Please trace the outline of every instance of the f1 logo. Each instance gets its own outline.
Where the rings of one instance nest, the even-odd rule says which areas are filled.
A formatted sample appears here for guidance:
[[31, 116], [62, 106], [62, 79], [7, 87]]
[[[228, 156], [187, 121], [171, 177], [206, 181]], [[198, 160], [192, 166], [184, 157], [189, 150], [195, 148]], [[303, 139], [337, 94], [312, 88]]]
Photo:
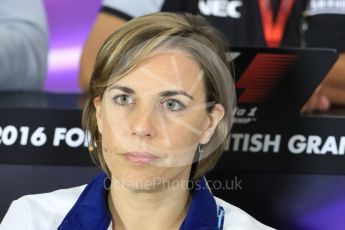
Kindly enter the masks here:
[[296, 57], [295, 55], [287, 54], [274, 54], [258, 53], [254, 58], [246, 69], [242, 74], [240, 78], [236, 83], [237, 92], [241, 92], [238, 98], [238, 103], [259, 103], [265, 101], [272, 93], [276, 89], [278, 84], [282, 81], [290, 67], [293, 64]]

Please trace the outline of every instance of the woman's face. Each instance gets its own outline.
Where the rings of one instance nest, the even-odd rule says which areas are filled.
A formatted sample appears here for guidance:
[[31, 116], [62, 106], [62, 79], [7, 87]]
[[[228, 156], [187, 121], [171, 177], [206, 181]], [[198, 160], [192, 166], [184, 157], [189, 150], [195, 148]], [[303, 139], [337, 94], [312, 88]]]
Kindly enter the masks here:
[[98, 98], [94, 100], [99, 131], [102, 135], [103, 156], [113, 178], [125, 186], [135, 190], [151, 190], [160, 185], [169, 181], [180, 179], [188, 180], [193, 159], [198, 144], [206, 144], [210, 139], [218, 123], [224, 115], [223, 107], [217, 103], [212, 113], [206, 113], [206, 95], [202, 71], [194, 60], [183, 51], [169, 51], [157, 53], [147, 58], [133, 71], [107, 88], [102, 99]]

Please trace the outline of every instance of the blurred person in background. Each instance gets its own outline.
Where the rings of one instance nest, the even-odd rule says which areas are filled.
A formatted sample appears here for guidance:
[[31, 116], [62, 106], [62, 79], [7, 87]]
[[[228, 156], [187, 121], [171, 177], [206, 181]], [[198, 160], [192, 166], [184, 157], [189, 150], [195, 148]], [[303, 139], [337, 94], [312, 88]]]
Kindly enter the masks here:
[[47, 23], [44, 6], [42, 0], [2, 0], [0, 7], [0, 91], [38, 91], [42, 89], [46, 73], [48, 50], [48, 32]]
[[[345, 16], [344, 10], [345, 0], [223, 0], [145, 0], [137, 1], [115, 0], [104, 0], [101, 10], [85, 43], [80, 63], [79, 83], [82, 90], [86, 92], [91, 76], [91, 72], [94, 65], [95, 57], [101, 45], [107, 37], [121, 26], [128, 20], [148, 13], [160, 11], [181, 12], [186, 12], [203, 15], [208, 21], [225, 34], [231, 46], [268, 47], [299, 47], [304, 44], [309, 47], [326, 47], [335, 48], [341, 52], [345, 51], [337, 44], [345, 42], [343, 25]], [[345, 91], [343, 87], [345, 84], [344, 55], [341, 53], [338, 61], [312, 96], [302, 109], [303, 112], [311, 112], [316, 110], [327, 111], [331, 105], [345, 105]], [[317, 30], [321, 36], [312, 33]], [[329, 34], [330, 28], [334, 28]]]
[[316, 108], [319, 110], [324, 111], [328, 110], [331, 106], [345, 106], [345, 0], [310, 0], [305, 11], [303, 13], [303, 18], [301, 26], [303, 32], [302, 45], [308, 47], [313, 47], [332, 48], [336, 49], [339, 53], [338, 59], [333, 67], [316, 90], [313, 96], [303, 108], [306, 112]]
[[[83, 90], [87, 89], [90, 78], [91, 71], [94, 64], [95, 57], [101, 44], [110, 34], [116, 30], [128, 20], [151, 12], [163, 11], [176, 12], [187, 12], [195, 14], [200, 14], [204, 17], [227, 37], [228, 42], [232, 46], [255, 46], [259, 47], [266, 46], [265, 36], [262, 29], [260, 12], [258, 0], [240, 0], [226, 1], [214, 0], [210, 1], [202, 0], [197, 1], [193, 0], [147, 0], [139, 1], [111, 0], [105, 0], [88, 38], [86, 41], [80, 63], [80, 73], [79, 77], [80, 85]], [[299, 46], [299, 28], [295, 26], [298, 22], [304, 6], [301, 1], [297, 1], [293, 4], [287, 5], [289, 12], [284, 13], [284, 27], [280, 35], [279, 41], [273, 41], [284, 46]], [[279, 5], [279, 1], [274, 1], [273, 7], [276, 12]], [[285, 35], [281, 34], [285, 31]]]

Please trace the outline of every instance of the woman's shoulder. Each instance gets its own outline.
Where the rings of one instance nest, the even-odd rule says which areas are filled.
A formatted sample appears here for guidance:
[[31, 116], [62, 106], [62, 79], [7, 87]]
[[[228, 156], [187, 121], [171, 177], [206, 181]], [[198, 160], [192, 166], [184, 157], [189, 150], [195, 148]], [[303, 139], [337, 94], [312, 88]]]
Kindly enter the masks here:
[[217, 197], [214, 197], [217, 204], [219, 206], [223, 207], [224, 211], [224, 220], [223, 229], [225, 230], [229, 229], [248, 230], [273, 230], [273, 228], [271, 228], [261, 223], [247, 213], [241, 209]]
[[65, 216], [72, 207], [85, 187], [85, 185], [66, 189], [62, 189], [47, 193], [30, 195], [26, 195], [12, 202], [12, 203], [1, 224], [0, 230], [11, 229], [49, 229], [58, 227]]

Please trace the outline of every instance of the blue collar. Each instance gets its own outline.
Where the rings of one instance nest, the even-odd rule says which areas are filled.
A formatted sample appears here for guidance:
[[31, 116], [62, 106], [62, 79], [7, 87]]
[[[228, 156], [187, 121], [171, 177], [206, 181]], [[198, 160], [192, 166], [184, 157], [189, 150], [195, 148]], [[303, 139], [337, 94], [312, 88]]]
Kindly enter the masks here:
[[[105, 173], [101, 173], [90, 182], [83, 191], [75, 204], [65, 217], [58, 229], [63, 230], [93, 229], [102, 230], [106, 230], [110, 224], [111, 220], [111, 216], [107, 204], [107, 191], [104, 187], [104, 182], [106, 177]], [[197, 229], [210, 230], [215, 230], [222, 229], [223, 215], [219, 219], [219, 208], [217, 206], [213, 196], [208, 189], [205, 178], [201, 177], [195, 184], [192, 194], [192, 201], [186, 217], [181, 226], [180, 225], [180, 230], [193, 230]]]

